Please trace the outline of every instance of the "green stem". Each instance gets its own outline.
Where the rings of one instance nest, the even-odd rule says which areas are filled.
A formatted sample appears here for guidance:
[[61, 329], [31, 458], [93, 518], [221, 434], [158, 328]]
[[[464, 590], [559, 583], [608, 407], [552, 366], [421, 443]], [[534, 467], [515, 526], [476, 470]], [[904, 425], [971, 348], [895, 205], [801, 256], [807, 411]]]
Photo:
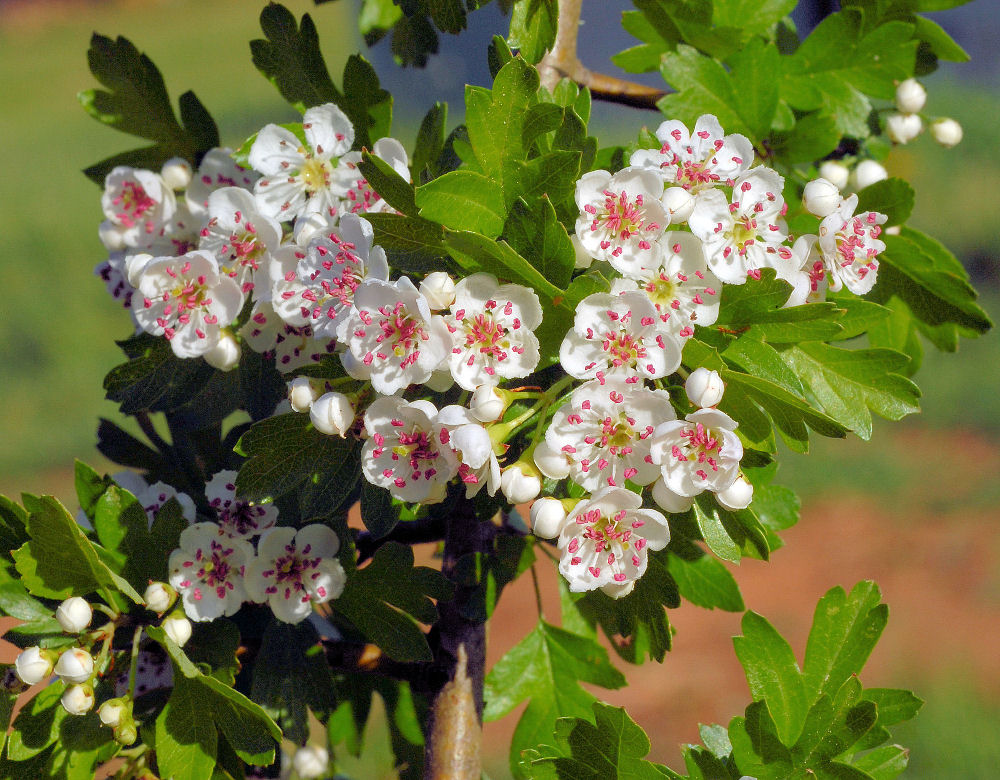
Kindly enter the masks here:
[[127, 695], [130, 699], [134, 698], [134, 694], [136, 685], [136, 675], [141, 637], [143, 630], [143, 626], [139, 625], [135, 630], [133, 637], [129, 671]]
[[544, 613], [538, 577], [534, 562], [530, 568], [539, 620], [544, 620]]

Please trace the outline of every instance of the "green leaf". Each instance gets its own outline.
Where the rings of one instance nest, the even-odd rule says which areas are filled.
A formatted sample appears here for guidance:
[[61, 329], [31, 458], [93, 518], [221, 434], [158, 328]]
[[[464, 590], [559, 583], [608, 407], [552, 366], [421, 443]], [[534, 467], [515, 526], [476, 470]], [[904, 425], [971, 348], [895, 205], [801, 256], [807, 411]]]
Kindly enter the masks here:
[[876, 780], [892, 780], [904, 772], [908, 765], [909, 751], [897, 745], [889, 745], [874, 750], [855, 760], [852, 766], [863, 771]]
[[307, 415], [292, 412], [255, 423], [240, 439], [236, 450], [248, 458], [241, 466], [236, 482], [238, 495], [246, 500], [258, 502], [272, 500], [297, 489], [300, 509], [303, 518], [328, 516], [334, 514], [352, 494], [359, 480], [358, 441], [323, 434], [313, 428]]
[[450, 261], [443, 240], [443, 229], [439, 224], [420, 218], [388, 213], [369, 213], [364, 216], [372, 225], [375, 232], [374, 242], [384, 248], [390, 265], [398, 271], [406, 273], [424, 273], [439, 269]]
[[362, 154], [362, 160], [358, 165], [359, 171], [363, 174], [369, 185], [384, 201], [398, 211], [410, 216], [416, 216], [417, 210], [413, 185], [404, 179], [394, 170], [390, 164], [364, 150]]
[[880, 688], [870, 688], [863, 691], [863, 698], [876, 704], [878, 711], [878, 722], [880, 726], [891, 726], [914, 718], [921, 708], [924, 702], [910, 691], [898, 689]]
[[100, 418], [97, 433], [97, 449], [110, 460], [121, 465], [142, 471], [161, 472], [165, 467], [164, 459], [159, 453], [115, 424], [104, 418]]
[[9, 555], [10, 551], [19, 547], [28, 540], [27, 524], [28, 514], [22, 507], [7, 497], [0, 495], [0, 550]]
[[60, 704], [60, 698], [66, 686], [60, 679], [44, 688], [21, 709], [14, 721], [7, 745], [7, 756], [13, 761], [24, 761], [37, 755], [57, 741], [60, 725], [68, 713]]
[[447, 103], [437, 102], [425, 115], [420, 126], [411, 159], [411, 170], [413, 180], [419, 183], [423, 183], [437, 175], [437, 162], [444, 148], [445, 140], [445, 130], [447, 122]]
[[498, 236], [503, 228], [506, 212], [503, 195], [489, 178], [473, 171], [461, 170], [447, 173], [416, 189], [416, 204], [420, 210], [420, 216], [455, 230], [466, 230], [481, 233], [492, 239]]
[[354, 148], [371, 148], [375, 141], [389, 134], [391, 130], [393, 101], [391, 94], [382, 88], [376, 71], [366, 59], [358, 54], [351, 54], [345, 65], [343, 75], [343, 100], [340, 106], [351, 121], [355, 131]]
[[805, 653], [804, 674], [806, 689], [812, 700], [824, 692], [832, 698], [846, 680], [860, 671], [882, 633], [888, 618], [888, 608], [882, 604], [878, 587], [873, 582], [861, 582], [854, 586], [849, 596], [841, 587], [830, 589], [817, 605]]
[[497, 720], [526, 698], [530, 700], [516, 727], [510, 750], [511, 770], [519, 777], [524, 777], [518, 765], [521, 751], [550, 740], [558, 717], [590, 717], [594, 697], [579, 685], [580, 681], [608, 688], [619, 688], [625, 684], [625, 678], [610, 663], [606, 652], [594, 639], [577, 635], [540, 621], [534, 630], [497, 662], [485, 679], [483, 720]]
[[112, 481], [106, 477], [101, 477], [94, 469], [80, 461], [75, 461], [74, 475], [75, 491], [81, 508], [89, 519], [93, 519], [97, 502]]
[[649, 739], [645, 733], [628, 715], [623, 708], [616, 708], [600, 702], [592, 704], [594, 723], [582, 717], [562, 718], [557, 723], [555, 738], [564, 753], [562, 757], [544, 757], [531, 762], [532, 769], [553, 768], [556, 777], [577, 780], [660, 780], [674, 775], [665, 767], [645, 760], [651, 746]]
[[915, 16], [914, 21], [916, 25], [915, 36], [929, 45], [936, 56], [941, 59], [956, 62], [967, 62], [970, 58], [968, 53], [957, 43], [951, 37], [938, 23], [926, 17], [920, 16]]
[[743, 635], [733, 639], [737, 656], [744, 669], [754, 701], [766, 700], [782, 743], [786, 745], [794, 744], [803, 726], [809, 707], [805, 685], [793, 653], [789, 645], [765, 618], [751, 611], [746, 613], [741, 624]]
[[15, 577], [14, 573], [3, 567], [0, 571], [0, 613], [29, 623], [35, 621], [47, 622], [53, 618], [53, 611], [28, 593], [21, 581]]
[[859, 213], [870, 211], [878, 212], [887, 215], [886, 227], [904, 224], [913, 210], [915, 194], [913, 189], [905, 180], [893, 177], [872, 184], [862, 190], [858, 194], [858, 205], [854, 212]]
[[718, 608], [727, 611], [741, 611], [746, 608], [735, 579], [722, 563], [708, 554], [689, 560], [671, 552], [669, 558], [668, 568], [677, 585], [680, 595], [692, 603], [708, 609]]
[[813, 769], [822, 769], [825, 763], [843, 754], [869, 731], [876, 722], [876, 707], [873, 702], [861, 700], [861, 685], [856, 678], [851, 678], [844, 683], [832, 701], [827, 694], [823, 694], [810, 711], [801, 739], [794, 747], [793, 754], [800, 765]]
[[[179, 155], [195, 165], [206, 151], [219, 144], [218, 130], [210, 115], [192, 91], [184, 93], [180, 99], [181, 123], [176, 118], [160, 72], [149, 58], [143, 54], [127, 39], [120, 36], [115, 40], [94, 33], [91, 39], [88, 56], [91, 72], [107, 90], [92, 89], [81, 92], [78, 97], [85, 110], [97, 120], [118, 130], [157, 142], [152, 146], [126, 153], [141, 156], [144, 167], [156, 169], [169, 158]], [[103, 186], [104, 178], [116, 164], [125, 164], [119, 155], [89, 168], [84, 173]]]
[[558, 15], [558, 0], [518, 0], [513, 6], [508, 42], [512, 48], [517, 48], [526, 61], [533, 64], [538, 63], [542, 58], [547, 50], [551, 49], [555, 41]]
[[560, 223], [550, 200], [545, 196], [530, 205], [522, 198], [515, 201], [503, 230], [506, 239], [514, 250], [523, 256], [547, 279], [560, 288], [568, 287], [573, 272], [576, 258], [574, 247], [564, 226]]
[[118, 576], [101, 561], [94, 546], [87, 538], [75, 520], [55, 498], [48, 496], [37, 498], [25, 496], [25, 506], [29, 513], [27, 528], [30, 540], [13, 553], [15, 564], [25, 586], [33, 595], [61, 600], [73, 595], [85, 595], [102, 588], [121, 592], [138, 604], [142, 604], [142, 598], [125, 580]]
[[485, 553], [477, 553], [464, 556], [457, 561], [452, 579], [460, 586], [468, 590], [460, 596], [461, 614], [468, 619], [483, 622], [492, 616], [503, 589], [531, 566], [535, 560], [534, 547], [529, 537], [505, 533], [500, 533], [494, 537], [492, 549]]
[[741, 559], [741, 550], [729, 534], [718, 511], [709, 511], [699, 502], [695, 502], [693, 509], [698, 528], [704, 541], [712, 552], [718, 557], [731, 562], [738, 563]]
[[804, 386], [806, 397], [811, 403], [867, 441], [873, 428], [870, 410], [887, 419], [896, 420], [918, 411], [919, 389], [898, 372], [904, 370], [909, 358], [900, 353], [882, 349], [849, 350], [821, 343], [809, 342], [786, 348], [781, 351], [782, 358], [794, 371]]
[[765, 34], [769, 32], [771, 27], [793, 11], [797, 3], [796, 0], [714, 0], [712, 20], [716, 25], [724, 27], [741, 28], [750, 33]]
[[204, 690], [197, 682], [182, 675], [176, 675], [174, 686], [166, 705], [156, 720], [155, 731], [157, 762], [161, 773], [168, 777], [181, 777], [193, 780], [208, 780], [212, 777], [215, 766], [218, 742], [218, 735], [215, 725], [205, 712], [206, 706]]
[[563, 297], [563, 292], [550, 281], [525, 258], [519, 254], [505, 241], [493, 241], [477, 233], [465, 231], [448, 232], [445, 239], [445, 246], [451, 255], [467, 272], [484, 271], [491, 273], [503, 281], [510, 281], [531, 287], [543, 300], [543, 310], [546, 304]]
[[268, 3], [261, 12], [260, 23], [266, 39], [255, 39], [250, 42], [253, 63], [278, 90], [284, 99], [301, 112], [310, 107], [330, 102], [342, 104], [343, 97], [331, 79], [320, 50], [316, 27], [309, 14], [304, 14], [300, 26], [288, 9], [277, 3]]
[[842, 112], [835, 115], [822, 111], [814, 111], [806, 114], [796, 121], [794, 127], [778, 134], [773, 139], [773, 146], [781, 159], [792, 164], [813, 162], [824, 157], [837, 147], [843, 134], [849, 131], [856, 135], [864, 135], [869, 131], [865, 122], [870, 106], [861, 94], [848, 92], [848, 99], [853, 99], [852, 107], [853, 111]]
[[675, 47], [680, 34], [674, 25], [667, 32], [649, 23], [643, 11], [626, 11], [621, 14], [624, 30], [644, 42], [612, 56], [612, 62], [627, 72], [638, 73], [656, 70], [659, 66], [661, 54]]
[[456, 34], [465, 29], [466, 25], [466, 12], [461, 0], [427, 0], [427, 7], [431, 17], [435, 24], [441, 31]]
[[779, 95], [778, 84], [781, 71], [781, 57], [776, 46], [759, 38], [752, 38], [748, 44], [728, 59], [731, 69], [729, 76], [735, 92], [742, 98], [736, 104], [738, 112], [752, 133], [752, 138], [761, 139], [768, 135], [777, 110]]
[[451, 584], [437, 571], [427, 567], [413, 565], [413, 552], [409, 547], [395, 542], [390, 542], [378, 548], [371, 562], [348, 579], [344, 591], [334, 604], [335, 611], [351, 622], [355, 628], [392, 658], [402, 661], [432, 660], [432, 655], [424, 634], [418, 623], [431, 624], [437, 621], [438, 613], [432, 599], [443, 600], [451, 597]]

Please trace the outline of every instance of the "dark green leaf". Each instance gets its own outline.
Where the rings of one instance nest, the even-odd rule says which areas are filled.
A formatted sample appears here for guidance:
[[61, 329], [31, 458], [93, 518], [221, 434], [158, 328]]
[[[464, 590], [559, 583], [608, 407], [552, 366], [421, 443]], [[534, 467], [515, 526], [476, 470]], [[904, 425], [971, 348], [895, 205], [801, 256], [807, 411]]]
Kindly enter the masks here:
[[821, 159], [837, 147], [845, 131], [845, 123], [850, 122], [848, 126], [857, 136], [861, 129], [868, 130], [864, 122], [870, 107], [862, 96], [856, 93], [849, 93], [849, 97], [860, 97], [862, 102], [857, 104], [857, 113], [852, 119], [851, 114], [839, 114], [835, 116], [824, 111], [810, 112], [796, 121], [794, 127], [787, 131], [777, 134], [773, 141], [776, 152], [781, 158], [789, 163], [807, 163]]
[[547, 279], [560, 289], [568, 286], [574, 269], [575, 259], [575, 250], [565, 228], [559, 221], [549, 199], [543, 196], [530, 207], [524, 199], [516, 200], [503, 230], [504, 236], [514, 250], [521, 254]]
[[462, 231], [447, 233], [444, 244], [452, 256], [467, 272], [484, 271], [491, 273], [503, 281], [510, 281], [531, 287], [543, 300], [543, 308], [554, 300], [562, 298], [563, 292], [538, 271], [529, 261], [519, 254], [506, 241], [494, 241], [474, 232]]
[[915, 193], [913, 189], [905, 180], [898, 178], [888, 178], [870, 185], [858, 193], [858, 202], [856, 213], [872, 211], [887, 215], [886, 227], [903, 224], [907, 221], [913, 209]]
[[456, 230], [466, 230], [481, 233], [492, 239], [498, 236], [503, 228], [506, 212], [502, 193], [490, 179], [472, 171], [460, 170], [447, 173], [416, 189], [416, 204], [420, 210], [420, 216]]
[[101, 477], [93, 468], [76, 459], [74, 473], [74, 479], [76, 494], [81, 508], [90, 520], [94, 518], [96, 503], [111, 482], [107, 477]]
[[444, 32], [457, 34], [466, 28], [466, 12], [461, 0], [427, 0], [427, 7], [431, 17], [437, 27]]
[[391, 130], [393, 100], [391, 94], [382, 88], [378, 77], [373, 67], [365, 58], [358, 54], [353, 54], [348, 59], [343, 72], [343, 101], [341, 107], [352, 122], [355, 132], [354, 148], [371, 148], [375, 141], [389, 134]]
[[8, 554], [28, 540], [27, 524], [28, 514], [21, 506], [5, 496], [0, 496], [0, 548], [3, 552]]
[[156, 736], [157, 762], [161, 773], [169, 777], [181, 777], [193, 780], [209, 780], [212, 776], [216, 761], [218, 735], [215, 725], [206, 714], [205, 693], [198, 683], [178, 673], [174, 681], [174, 686], [166, 705], [156, 720]]
[[358, 167], [370, 186], [388, 204], [400, 212], [411, 217], [417, 215], [417, 209], [413, 184], [404, 179], [394, 170], [390, 164], [364, 150]]
[[403, 15], [394, 25], [391, 46], [393, 57], [398, 65], [407, 66], [425, 67], [428, 59], [428, 55], [438, 52], [438, 37], [433, 26], [427, 16], [422, 14], [411, 15]]
[[[438, 174], [437, 167], [437, 162], [444, 148], [445, 140], [445, 131], [447, 120], [447, 103], [437, 102], [425, 115], [418, 132], [414, 150], [411, 156], [411, 170], [413, 180], [418, 183], [423, 183]], [[428, 178], [424, 179], [425, 174]]]
[[24, 761], [37, 755], [50, 746], [58, 739], [60, 724], [68, 714], [60, 704], [60, 698], [66, 686], [60, 679], [44, 688], [22, 708], [14, 720], [13, 729], [9, 737], [7, 747], [7, 756], [14, 761]]
[[360, 504], [361, 516], [365, 526], [375, 539], [382, 538], [392, 531], [400, 520], [400, 515], [403, 504], [392, 497], [388, 491], [365, 480], [362, 485]]
[[692, 603], [710, 609], [719, 608], [726, 611], [743, 611], [745, 606], [735, 579], [722, 563], [710, 556], [702, 555], [691, 560], [672, 553], [669, 557], [668, 568], [677, 585], [680, 595]]
[[97, 433], [98, 440], [97, 447], [100, 452], [111, 461], [137, 470], [158, 472], [165, 466], [161, 455], [144, 443], [128, 433], [111, 421], [101, 418]]
[[518, 0], [514, 5], [512, 14], [508, 41], [511, 46], [518, 49], [525, 60], [533, 64], [538, 63], [542, 58], [547, 50], [551, 49], [555, 41], [558, 13], [558, 0]]
[[467, 589], [465, 593], [460, 594], [461, 612], [467, 619], [484, 622], [492, 615], [503, 589], [531, 566], [536, 559], [530, 537], [508, 534], [497, 534], [494, 539], [492, 549], [485, 553], [470, 554], [459, 559], [456, 565], [453, 579], [459, 586]]
[[364, 216], [373, 226], [375, 233], [375, 243], [383, 247], [386, 251], [390, 265], [398, 271], [406, 273], [424, 273], [440, 269], [449, 261], [448, 254], [443, 242], [443, 231], [440, 225], [421, 218], [388, 213], [369, 213]]

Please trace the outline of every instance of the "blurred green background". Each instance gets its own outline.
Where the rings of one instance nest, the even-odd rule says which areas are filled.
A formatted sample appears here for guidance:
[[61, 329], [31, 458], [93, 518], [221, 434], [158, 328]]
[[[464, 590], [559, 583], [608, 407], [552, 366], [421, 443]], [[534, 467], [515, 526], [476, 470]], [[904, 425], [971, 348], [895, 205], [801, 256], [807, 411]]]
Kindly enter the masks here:
[[[91, 269], [105, 257], [96, 232], [101, 218], [99, 190], [78, 172], [87, 165], [136, 145], [136, 140], [102, 127], [81, 111], [74, 94], [95, 85], [85, 62], [90, 32], [127, 36], [161, 68], [172, 97], [193, 88], [218, 121], [223, 142], [235, 147], [267, 121], [290, 121], [295, 115], [251, 65], [247, 41], [259, 35], [256, 17], [261, 4], [237, 0], [199, 1], [14, 3], [0, 1], [0, 74], [4, 88], [0, 131], [4, 152], [0, 191], [0, 271], [4, 282], [0, 313], [0, 395], [7, 407], [0, 417], [0, 491], [50, 492], [72, 502], [71, 470], [74, 457], [106, 467], [94, 449], [97, 416], [116, 418], [115, 406], [103, 400], [102, 378], [122, 357], [113, 341], [130, 335], [128, 314], [114, 306]], [[934, 663], [916, 663], [913, 658], [882, 658], [879, 683], [910, 685], [929, 700], [924, 713], [913, 725], [899, 729], [898, 740], [913, 748], [912, 778], [993, 778], [1000, 761], [998, 723], [1000, 595], [1000, 554], [996, 533], [1000, 439], [1000, 341], [992, 334], [963, 344], [957, 356], [928, 352], [917, 381], [924, 391], [924, 414], [899, 424], [877, 426], [873, 443], [820, 441], [810, 457], [791, 456], [781, 470], [784, 481], [799, 490], [806, 507], [803, 522], [789, 536], [789, 548], [776, 556], [809, 568], [796, 541], [833, 528], [841, 537], [829, 543], [867, 544], [852, 536], [852, 516], [811, 524], [812, 503], [836, 507], [847, 492], [854, 510], [876, 517], [895, 544], [869, 553], [893, 566], [932, 576], [940, 556], [954, 556], [967, 579], [942, 583], [944, 613], [926, 608], [926, 625], [901, 644], [917, 656], [934, 657], [939, 635], [952, 629], [950, 620], [986, 618], [970, 633], [992, 650], [993, 666], [963, 663], [962, 647]], [[980, 66], [978, 83], [971, 83], [962, 66], [952, 66], [927, 79], [930, 113], [956, 117], [965, 128], [965, 141], [955, 150], [941, 149], [926, 136], [891, 154], [889, 171], [913, 181], [919, 195], [912, 224], [944, 240], [968, 265], [994, 319], [1000, 314], [997, 261], [1000, 251], [996, 197], [1000, 180], [997, 130], [1000, 108], [996, 70]], [[306, 0], [283, 0], [297, 14], [308, 11], [315, 15], [330, 72], [338, 75], [345, 58], [358, 48], [351, 2], [316, 5]], [[616, 110], [599, 113], [595, 130], [604, 143], [633, 137], [640, 123], [658, 123], [651, 114], [624, 115]], [[677, 736], [653, 733], [657, 757], [677, 766]], [[977, 0], [987, 38], [1000, 36], [988, 0]], [[800, 611], [808, 618], [817, 597], [844, 576], [802, 594]], [[396, 134], [410, 142], [418, 116], [398, 116]], [[428, 107], [433, 99], [431, 77], [407, 102]], [[905, 623], [907, 588], [886, 591], [894, 610], [901, 600]], [[964, 539], [984, 554], [966, 563]], [[936, 541], [921, 548], [914, 539], [923, 532]], [[490, 763], [495, 776], [503, 776], [502, 759]], [[748, 597], [748, 605], [769, 614]], [[925, 605], [909, 605], [920, 615]]]

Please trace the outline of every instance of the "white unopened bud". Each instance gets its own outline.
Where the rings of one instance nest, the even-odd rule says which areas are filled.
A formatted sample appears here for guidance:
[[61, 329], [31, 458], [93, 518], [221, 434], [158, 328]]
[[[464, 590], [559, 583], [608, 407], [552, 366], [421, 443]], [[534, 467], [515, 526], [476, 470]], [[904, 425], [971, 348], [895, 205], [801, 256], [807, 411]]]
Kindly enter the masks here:
[[193, 628], [191, 623], [184, 614], [178, 611], [168, 616], [162, 621], [161, 626], [169, 638], [180, 647], [184, 646], [190, 638], [192, 634]]
[[193, 174], [191, 165], [184, 158], [178, 157], [174, 157], [165, 162], [161, 170], [161, 176], [168, 187], [173, 190], [183, 190], [190, 184]]
[[732, 485], [725, 489], [716, 493], [716, 499], [724, 508], [733, 511], [743, 509], [749, 506], [752, 500], [753, 494], [753, 487], [745, 477], [741, 474], [737, 478]]
[[317, 394], [310, 381], [307, 377], [297, 377], [288, 383], [288, 399], [293, 410], [300, 413], [309, 411], [312, 404], [317, 399]]
[[835, 160], [827, 160], [820, 165], [818, 171], [820, 176], [830, 182], [839, 189], [842, 190], [848, 185], [850, 170], [842, 163]]
[[84, 715], [92, 709], [95, 703], [95, 699], [92, 687], [88, 684], [75, 684], [69, 686], [64, 692], [61, 697], [61, 704], [68, 713], [72, 715]]
[[486, 423], [498, 420], [505, 412], [507, 404], [503, 396], [493, 386], [484, 384], [477, 387], [474, 391], [470, 400], [469, 408], [471, 415], [481, 422]]
[[92, 676], [94, 669], [94, 662], [92, 656], [84, 649], [77, 647], [63, 651], [55, 665], [54, 671], [61, 679], [68, 683], [84, 683]]
[[703, 408], [715, 407], [722, 399], [725, 387], [724, 383], [718, 372], [704, 367], [699, 367], [692, 372], [685, 383], [685, 391], [690, 401], [696, 406]]
[[310, 418], [315, 428], [324, 434], [344, 436], [345, 432], [355, 423], [355, 411], [349, 399], [344, 394], [336, 392], [329, 392], [322, 395], [314, 401], [310, 409]]
[[661, 202], [670, 216], [670, 224], [678, 224], [687, 221], [693, 212], [696, 201], [689, 191], [681, 187], [671, 187], [666, 190], [661, 198]]
[[238, 366], [241, 355], [241, 347], [234, 337], [230, 332], [223, 330], [217, 344], [203, 355], [206, 362], [215, 369], [227, 372]]
[[117, 728], [122, 722], [123, 718], [131, 709], [128, 700], [121, 698], [115, 698], [105, 701], [98, 709], [98, 716], [103, 724], [112, 728]]
[[695, 498], [681, 496], [675, 493], [667, 487], [663, 479], [659, 477], [653, 485], [652, 490], [652, 496], [655, 502], [666, 512], [675, 514], [687, 512], [693, 504]]
[[818, 217], [823, 218], [833, 213], [840, 205], [842, 199], [840, 188], [832, 182], [822, 177], [811, 181], [806, 184], [803, 193], [803, 204], [806, 210]]
[[949, 118], [942, 118], [933, 122], [930, 127], [931, 135], [938, 144], [950, 148], [960, 143], [963, 137], [963, 130], [960, 124], [956, 120]]
[[124, 250], [126, 246], [124, 235], [124, 230], [110, 221], [106, 220], [100, 224], [98, 231], [100, 240], [109, 252], [118, 252]]
[[443, 370], [435, 370], [424, 384], [429, 389], [434, 392], [442, 393], [448, 391], [454, 384], [454, 377], [448, 368]]
[[539, 493], [541, 489], [541, 481], [540, 477], [531, 466], [523, 462], [518, 462], [504, 470], [501, 475], [501, 489], [504, 495], [511, 504], [522, 504], [533, 500]]
[[329, 769], [329, 755], [326, 749], [316, 746], [302, 746], [295, 753], [292, 760], [293, 769], [296, 775], [303, 780], [322, 777]]
[[851, 176], [855, 189], [861, 190], [877, 182], [888, 178], [888, 173], [884, 166], [873, 160], [864, 160], [859, 162], [852, 172]]
[[925, 88], [913, 78], [909, 78], [899, 83], [896, 89], [895, 96], [895, 102], [899, 111], [905, 114], [912, 114], [921, 111], [926, 103], [927, 95]]
[[52, 675], [55, 658], [55, 652], [48, 650], [43, 650], [37, 646], [28, 647], [18, 655], [15, 661], [15, 670], [18, 677], [28, 685], [34, 685], [46, 679]]
[[147, 265], [155, 258], [146, 252], [133, 255], [127, 255], [125, 261], [125, 275], [130, 284], [134, 287], [138, 287], [141, 276]]
[[429, 274], [422, 280], [419, 286], [419, 291], [427, 300], [431, 310], [443, 310], [451, 306], [455, 299], [456, 283], [445, 271], [437, 271]]
[[586, 270], [593, 264], [594, 260], [593, 256], [589, 253], [580, 241], [575, 234], [570, 237], [572, 242], [575, 254], [574, 270]]
[[886, 122], [887, 133], [892, 141], [898, 144], [905, 144], [917, 137], [923, 130], [923, 122], [918, 114], [908, 114], [894, 113], [887, 117]]
[[75, 596], [62, 602], [56, 610], [55, 617], [65, 632], [72, 634], [79, 634], [90, 624], [93, 614], [90, 604], [83, 597]]
[[559, 535], [567, 513], [565, 508], [560, 500], [550, 497], [543, 497], [535, 500], [532, 504], [530, 510], [530, 515], [532, 530], [535, 536], [546, 539], [552, 539]]
[[535, 465], [544, 476], [554, 479], [564, 479], [569, 475], [570, 463], [565, 454], [553, 448], [543, 440], [535, 448], [532, 454]]
[[901, 235], [901, 225], [894, 225], [884, 229], [884, 233], [888, 235]]
[[630, 594], [635, 589], [635, 580], [622, 583], [618, 583], [614, 582], [608, 583], [601, 587], [602, 591], [611, 598], [618, 599], [622, 598]]
[[143, 598], [146, 604], [146, 608], [161, 615], [172, 607], [176, 600], [177, 594], [176, 590], [166, 583], [153, 581], [149, 584], [144, 593]]

